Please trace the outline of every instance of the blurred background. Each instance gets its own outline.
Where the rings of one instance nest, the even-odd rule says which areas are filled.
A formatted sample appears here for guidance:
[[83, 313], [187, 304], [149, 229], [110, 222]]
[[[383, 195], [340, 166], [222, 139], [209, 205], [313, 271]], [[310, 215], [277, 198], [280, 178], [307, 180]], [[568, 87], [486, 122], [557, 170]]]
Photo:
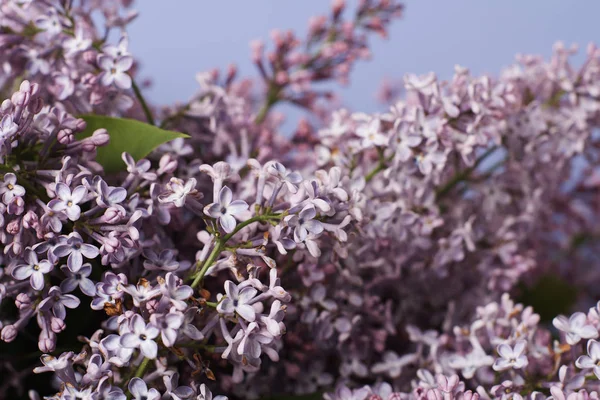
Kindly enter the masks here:
[[[366, 112], [381, 111], [386, 108], [376, 102], [376, 93], [384, 78], [399, 80], [407, 73], [423, 74], [433, 70], [442, 79], [451, 78], [455, 64], [470, 68], [473, 74], [490, 73], [495, 75], [504, 67], [512, 63], [516, 53], [531, 53], [549, 56], [556, 41], [561, 40], [567, 45], [578, 43], [582, 54], [590, 41], [600, 44], [600, 29], [598, 25], [600, 13], [600, 1], [592, 0], [565, 1], [561, 0], [504, 0], [500, 1], [458, 0], [451, 1], [405, 0], [405, 13], [401, 20], [393, 23], [387, 40], [373, 36], [372, 41], [373, 60], [358, 63], [351, 76], [350, 85], [340, 90], [345, 107]], [[223, 69], [232, 62], [237, 64], [241, 76], [256, 76], [257, 72], [250, 60], [249, 41], [263, 38], [269, 47], [271, 29], [291, 29], [304, 36], [309, 16], [329, 13], [330, 0], [263, 0], [243, 1], [223, 0], [213, 1], [179, 0], [168, 8], [163, 0], [140, 0], [134, 4], [141, 14], [129, 28], [131, 51], [141, 62], [142, 77], [152, 77], [153, 84], [147, 95], [156, 104], [184, 102], [197, 91], [196, 73], [217, 67]], [[349, 0], [348, 7], [356, 6], [357, 0]]]

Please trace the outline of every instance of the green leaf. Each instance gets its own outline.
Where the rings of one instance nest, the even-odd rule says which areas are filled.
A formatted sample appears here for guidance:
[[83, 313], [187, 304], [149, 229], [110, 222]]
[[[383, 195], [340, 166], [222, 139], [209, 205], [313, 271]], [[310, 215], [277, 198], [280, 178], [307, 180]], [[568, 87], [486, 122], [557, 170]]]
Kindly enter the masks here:
[[98, 129], [103, 128], [107, 130], [110, 137], [109, 145], [98, 148], [97, 153], [96, 161], [102, 165], [106, 173], [111, 173], [124, 170], [126, 166], [121, 157], [123, 152], [129, 153], [136, 161], [147, 156], [152, 151], [162, 144], [177, 138], [188, 138], [189, 136], [183, 133], [164, 130], [154, 126], [135, 120], [124, 118], [117, 118], [95, 115], [86, 115], [79, 117], [86, 121], [87, 125], [86, 130], [76, 136], [80, 139], [91, 136]]

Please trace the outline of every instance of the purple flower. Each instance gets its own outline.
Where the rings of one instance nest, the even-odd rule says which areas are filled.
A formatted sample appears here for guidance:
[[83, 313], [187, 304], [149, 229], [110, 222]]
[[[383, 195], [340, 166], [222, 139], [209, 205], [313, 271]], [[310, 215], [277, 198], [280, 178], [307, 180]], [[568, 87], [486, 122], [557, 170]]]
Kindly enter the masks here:
[[29, 248], [25, 250], [24, 257], [25, 264], [20, 264], [13, 270], [12, 275], [16, 280], [23, 280], [29, 278], [31, 287], [36, 290], [41, 290], [44, 286], [44, 275], [53, 269], [53, 265], [47, 260], [38, 260], [37, 254]]
[[198, 395], [197, 395], [195, 400], [227, 400], [229, 399], [225, 396], [221, 396], [221, 395], [213, 397], [212, 393], [205, 384], [201, 384], [198, 390]]
[[527, 343], [525, 340], [518, 340], [513, 347], [504, 343], [499, 345], [497, 349], [500, 358], [496, 359], [493, 365], [493, 369], [496, 371], [502, 371], [513, 368], [514, 369], [521, 369], [528, 365], [528, 361], [525, 351]]
[[316, 235], [320, 234], [324, 229], [322, 224], [320, 221], [313, 219], [317, 216], [316, 210], [313, 205], [308, 205], [297, 215], [293, 215], [285, 217], [285, 221], [289, 226], [294, 227], [294, 240], [298, 243], [303, 242], [307, 237], [309, 233]]
[[235, 312], [243, 318], [250, 322], [254, 321], [256, 317], [256, 313], [253, 307], [249, 303], [257, 293], [257, 289], [247, 286], [241, 289], [230, 280], [226, 281], [224, 286], [226, 295], [219, 303], [217, 307], [217, 312], [227, 315], [231, 315]]
[[88, 278], [92, 271], [91, 264], [87, 263], [82, 265], [80, 269], [76, 272], [72, 272], [68, 267], [63, 265], [61, 269], [68, 278], [62, 281], [60, 285], [61, 290], [66, 293], [72, 292], [77, 286], [85, 294], [89, 296], [95, 296], [96, 292], [96, 288], [93, 281]]
[[268, 172], [279, 180], [286, 185], [287, 189], [292, 193], [297, 193], [299, 185], [303, 180], [301, 175], [297, 172], [289, 172], [281, 163], [277, 162], [272, 162], [267, 168]]
[[173, 273], [169, 272], [165, 277], [165, 281], [161, 283], [160, 290], [165, 298], [167, 298], [178, 310], [184, 310], [188, 307], [184, 300], [186, 300], [193, 295], [193, 290], [190, 286], [186, 285], [182, 285], [180, 279]]
[[73, 272], [78, 272], [83, 263], [83, 258], [92, 259], [98, 256], [99, 252], [98, 248], [90, 244], [84, 243], [81, 237], [77, 232], [73, 232], [69, 236], [66, 244], [59, 245], [54, 248], [53, 254], [58, 257], [64, 257], [68, 255], [67, 266]]
[[161, 338], [165, 346], [172, 347], [175, 343], [177, 339], [178, 334], [178, 330], [181, 326], [184, 320], [184, 317], [182, 313], [176, 312], [178, 313], [171, 313], [164, 315], [153, 314], [150, 318], [151, 323], [153, 323], [160, 330]]
[[64, 320], [66, 316], [66, 308], [74, 309], [78, 307], [80, 303], [80, 299], [70, 294], [63, 294], [61, 290], [58, 286], [53, 286], [49, 291], [47, 296], [44, 300], [43, 299], [37, 307], [41, 310], [46, 310], [51, 308], [54, 315], [59, 319]]
[[8, 204], [12, 201], [14, 197], [19, 197], [24, 196], [26, 192], [24, 188], [16, 183], [17, 181], [16, 175], [12, 173], [6, 173], [3, 178], [3, 182], [0, 185], [0, 194], [2, 194], [2, 199], [3, 203]]
[[170, 182], [167, 185], [167, 192], [160, 195], [158, 199], [162, 203], [173, 203], [177, 207], [183, 207], [185, 204], [187, 196], [197, 194], [196, 185], [197, 181], [193, 177], [186, 182], [176, 178], [171, 178]]
[[135, 377], [130, 380], [128, 385], [128, 389], [135, 400], [159, 400], [161, 397], [160, 393], [157, 389], [153, 388], [149, 389], [144, 381], [145, 380]]
[[122, 56], [115, 59], [109, 56], [102, 54], [98, 56], [97, 62], [99, 66], [103, 71], [100, 76], [100, 82], [105, 86], [109, 86], [114, 83], [118, 88], [126, 90], [131, 88], [132, 84], [132, 80], [127, 71], [133, 66], [133, 58], [130, 56]]
[[557, 329], [566, 333], [566, 340], [568, 344], [573, 345], [577, 344], [582, 339], [590, 339], [598, 337], [598, 330], [592, 325], [587, 323], [587, 315], [581, 312], [576, 312], [568, 319], [564, 316], [561, 315], [553, 319], [553, 324]]
[[5, 114], [0, 121], [0, 143], [1, 143], [9, 139], [16, 133], [18, 129], [18, 124], [14, 123], [13, 118], [11, 114]]
[[133, 349], [135, 348], [139, 348], [142, 354], [146, 357], [152, 359], [156, 359], [158, 348], [157, 344], [154, 340], [159, 334], [159, 330], [151, 323], [146, 324], [143, 319], [139, 314], [135, 314], [131, 321], [131, 326], [132, 332], [126, 333], [122, 336], [121, 335], [120, 344], [125, 347]]
[[64, 183], [61, 182], [56, 184], [56, 194], [58, 198], [50, 201], [48, 205], [52, 210], [59, 212], [64, 211], [69, 219], [72, 221], [78, 220], [80, 216], [81, 210], [78, 204], [82, 202], [87, 193], [87, 189], [82, 185], [78, 186], [72, 190]]
[[593, 339], [590, 339], [587, 344], [587, 355], [582, 355], [577, 359], [575, 364], [578, 368], [583, 369], [592, 369], [597, 378], [600, 379], [600, 343]]
[[242, 200], [238, 200], [232, 201], [232, 192], [226, 185], [219, 191], [219, 198], [218, 202], [211, 203], [204, 208], [204, 213], [213, 218], [217, 218], [221, 226], [225, 232], [230, 233], [236, 228], [236, 220], [234, 216], [242, 213], [248, 209], [248, 204]]

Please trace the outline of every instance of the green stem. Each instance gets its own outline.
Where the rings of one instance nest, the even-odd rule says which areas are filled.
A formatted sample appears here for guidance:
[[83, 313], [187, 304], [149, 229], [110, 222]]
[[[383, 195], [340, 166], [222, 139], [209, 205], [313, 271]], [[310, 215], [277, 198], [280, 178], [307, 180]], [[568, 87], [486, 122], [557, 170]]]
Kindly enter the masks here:
[[370, 172], [365, 176], [365, 181], [368, 182], [374, 178], [377, 174], [387, 168], [387, 162], [393, 159], [394, 155], [395, 154], [390, 155], [387, 160], [384, 156], [384, 152], [382, 148], [378, 148], [379, 156], [379, 161], [377, 166]]
[[261, 124], [266, 118], [272, 106], [276, 104], [279, 99], [278, 97], [281, 90], [281, 88], [271, 83], [267, 94], [267, 98], [265, 102], [259, 111], [255, 119], [255, 124]]
[[497, 145], [490, 148], [478, 158], [472, 166], [454, 175], [454, 177], [446, 184], [436, 191], [436, 201], [442, 198], [452, 191], [453, 188], [461, 182], [468, 179], [470, 176], [483, 161], [498, 149]]
[[215, 246], [208, 257], [202, 265], [201, 269], [196, 275], [191, 285], [192, 288], [195, 288], [199, 285], [210, 266], [215, 262], [217, 258], [225, 247], [228, 241], [238, 232], [245, 227], [255, 222], [275, 220], [279, 220], [283, 217], [283, 213], [279, 215], [261, 215], [255, 216], [237, 225], [235, 229], [230, 233], [217, 240]]
[[151, 112], [139, 88], [134, 80], [132, 78], [132, 88], [143, 109], [144, 113], [149, 124], [154, 125], [155, 125], [155, 122]]
[[140, 364], [137, 369], [134, 376], [135, 377], [141, 378], [147, 368], [150, 361], [150, 359], [145, 357]]

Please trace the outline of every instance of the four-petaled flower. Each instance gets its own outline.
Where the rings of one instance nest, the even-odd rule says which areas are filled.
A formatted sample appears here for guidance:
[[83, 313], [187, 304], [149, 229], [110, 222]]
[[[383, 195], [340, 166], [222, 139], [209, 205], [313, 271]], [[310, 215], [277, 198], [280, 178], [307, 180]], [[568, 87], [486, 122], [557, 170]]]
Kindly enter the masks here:
[[294, 238], [295, 242], [300, 243], [307, 239], [309, 233], [316, 235], [320, 234], [324, 229], [322, 223], [319, 221], [314, 219], [317, 215], [315, 207], [311, 205], [304, 208], [298, 215], [293, 215], [285, 217], [285, 221], [287, 225], [294, 228]]
[[73, 232], [69, 236], [66, 244], [62, 244], [55, 247], [53, 251], [53, 254], [58, 257], [64, 257], [68, 255], [67, 265], [70, 270], [75, 273], [79, 271], [83, 264], [83, 258], [92, 259], [98, 256], [99, 252], [98, 248], [93, 245], [86, 243], [84, 243], [81, 237], [77, 232]]
[[220, 225], [226, 233], [231, 233], [235, 228], [237, 223], [235, 217], [248, 209], [248, 204], [242, 200], [236, 200], [232, 201], [233, 196], [231, 191], [226, 185], [220, 190], [218, 202], [211, 203], [204, 208], [204, 213], [213, 218], [217, 218]]
[[227, 315], [231, 315], [235, 312], [250, 323], [256, 319], [256, 312], [253, 307], [249, 304], [250, 300], [257, 294], [257, 290], [253, 287], [247, 286], [241, 289], [231, 281], [226, 281], [224, 286], [226, 295], [219, 303], [217, 307], [217, 312]]
[[118, 88], [126, 90], [132, 87], [132, 79], [127, 72], [133, 64], [133, 58], [130, 56], [122, 56], [115, 59], [109, 56], [102, 54], [98, 56], [98, 64], [102, 71], [100, 80], [103, 86], [109, 86], [114, 83]]
[[36, 290], [41, 290], [44, 286], [44, 275], [53, 269], [53, 265], [47, 260], [39, 260], [37, 255], [32, 249], [26, 249], [24, 255], [25, 264], [19, 264], [12, 272], [13, 277], [18, 280], [22, 280], [30, 278], [31, 287]]
[[56, 184], [56, 192], [57, 198], [50, 201], [48, 205], [51, 209], [58, 212], [63, 211], [71, 221], [76, 221], [80, 216], [81, 210], [79, 205], [83, 200], [87, 193], [87, 189], [82, 185], [76, 187], [72, 190], [64, 183], [61, 182]]
[[598, 337], [598, 330], [592, 325], [587, 323], [587, 315], [581, 312], [575, 312], [568, 320], [565, 316], [561, 315], [553, 319], [553, 324], [557, 329], [566, 333], [566, 340], [568, 344], [573, 345], [577, 344], [582, 339], [590, 339]]
[[15, 174], [11, 173], [6, 173], [3, 178], [3, 182], [0, 185], [0, 194], [2, 194], [2, 201], [8, 205], [13, 198], [19, 196], [23, 196], [25, 193], [25, 189], [21, 186], [17, 184], [17, 179]]
[[578, 368], [583, 369], [592, 369], [597, 378], [600, 379], [600, 343], [593, 339], [590, 339], [587, 344], [587, 355], [582, 355], [577, 359], [575, 364]]
[[513, 347], [505, 343], [499, 345], [497, 349], [500, 358], [496, 359], [493, 365], [493, 369], [496, 371], [502, 371], [513, 368], [514, 369], [520, 369], [528, 365], [528, 359], [525, 353], [527, 342], [524, 340], [518, 340]]
[[143, 319], [138, 313], [132, 317], [131, 324], [132, 332], [126, 333], [121, 337], [120, 342], [121, 345], [127, 348], [139, 348], [142, 354], [149, 359], [155, 359], [158, 351], [158, 345], [154, 340], [159, 334], [159, 329], [150, 323], [146, 324]]

